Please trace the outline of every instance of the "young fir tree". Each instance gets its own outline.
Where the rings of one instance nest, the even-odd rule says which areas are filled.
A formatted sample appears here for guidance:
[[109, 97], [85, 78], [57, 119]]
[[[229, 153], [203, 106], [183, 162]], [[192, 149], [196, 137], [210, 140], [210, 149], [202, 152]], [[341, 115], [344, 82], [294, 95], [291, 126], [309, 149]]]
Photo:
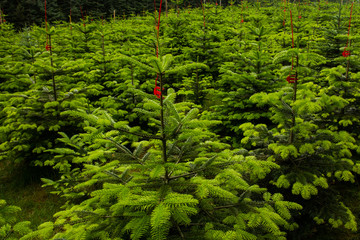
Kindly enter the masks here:
[[350, 14], [350, 10], [349, 5], [345, 6], [340, 0], [336, 6], [332, 5], [330, 9], [334, 11], [334, 15], [330, 15], [328, 11], [325, 11], [325, 13], [317, 12], [317, 14], [321, 16], [318, 21], [323, 30], [322, 31], [323, 38], [317, 42], [317, 48], [323, 56], [332, 61], [328, 62], [328, 66], [335, 67], [342, 63], [342, 53], [347, 44], [348, 35], [347, 37], [348, 31]]
[[[333, 68], [323, 69], [321, 73], [321, 79], [320, 84], [324, 85], [321, 91], [331, 96], [339, 96], [346, 100], [350, 104], [348, 104], [338, 112], [333, 112], [324, 118], [323, 124], [327, 126], [328, 128], [336, 130], [344, 130], [350, 133], [355, 139], [359, 140], [359, 128], [360, 120], [358, 116], [360, 99], [359, 88], [360, 90], [359, 74], [353, 73], [348, 70], [341, 65]], [[357, 62], [356, 58], [351, 60]]]
[[280, 164], [280, 169], [273, 172], [268, 180], [278, 188], [282, 189], [286, 197], [300, 204], [304, 207], [302, 214], [298, 217], [301, 229], [301, 233], [297, 231], [292, 235], [292, 239], [316, 238], [334, 239], [334, 232], [330, 232], [330, 228], [341, 228], [356, 231], [357, 227], [355, 217], [351, 211], [344, 203], [346, 193], [340, 186], [344, 183], [353, 183], [359, 171], [359, 164], [353, 157], [352, 153], [357, 147], [355, 138], [349, 132], [331, 127], [323, 123], [327, 117], [343, 110], [350, 102], [342, 97], [335, 95], [329, 95], [313, 82], [302, 82], [302, 73], [306, 72], [305, 63], [311, 59], [312, 64], [321, 63], [324, 59], [313, 52], [309, 58], [298, 49], [291, 49], [278, 54], [275, 58], [274, 62], [280, 62], [286, 58], [294, 58], [295, 68], [285, 67], [286, 76], [291, 76], [294, 81], [290, 87], [285, 87], [274, 93], [259, 93], [251, 97], [252, 101], [260, 106], [269, 105], [272, 116], [272, 120], [277, 126], [273, 128], [269, 128], [264, 124], [255, 125], [249, 122], [240, 126], [245, 136], [242, 143], [252, 143], [254, 150], [250, 152], [259, 158]]
[[[244, 157], [236, 152], [228, 150], [228, 146], [218, 141], [215, 134], [209, 132], [208, 127], [218, 122], [198, 119], [198, 109], [190, 108], [193, 104], [186, 102], [175, 103], [176, 95], [170, 88], [166, 94], [162, 89], [160, 99], [140, 91], [135, 92], [144, 97], [144, 108], [135, 110], [140, 114], [144, 114], [155, 131], [144, 131], [137, 127], [130, 127], [126, 121], [113, 119], [106, 111], [97, 110], [90, 114], [83, 111], [68, 111], [66, 115], [83, 117], [86, 122], [85, 133], [68, 137], [65, 133], [60, 140], [68, 144], [67, 148], [51, 150], [61, 159], [70, 159], [66, 168], [62, 168], [63, 174], [59, 181], [45, 180], [46, 185], [51, 185], [69, 201], [65, 210], [57, 213], [55, 223], [45, 223], [36, 231], [25, 236], [24, 240], [36, 237], [40, 239], [60, 238], [73, 239], [224, 239], [286, 239], [282, 229], [293, 229], [297, 225], [290, 223], [292, 209], [300, 209], [300, 205], [283, 200], [282, 194], [271, 194], [256, 184], [259, 179], [263, 178], [274, 168], [280, 167], [271, 162], [258, 161], [252, 156]], [[165, 83], [167, 74], [195, 67], [203, 67], [200, 63], [171, 68], [172, 56], [166, 55], [158, 59], [153, 59], [149, 66], [128, 57], [123, 58], [159, 75], [160, 90]], [[129, 137], [133, 142], [129, 143]]]
[[[8, 160], [19, 163], [43, 165], [45, 161], [49, 158], [49, 154], [44, 151], [48, 148], [52, 148], [56, 145], [57, 131], [62, 128], [66, 131], [74, 132], [79, 126], [75, 119], [59, 116], [62, 111], [84, 107], [88, 107], [88, 103], [85, 97], [85, 92], [94, 94], [98, 93], [101, 86], [97, 85], [89, 85], [76, 81], [74, 76], [83, 69], [83, 61], [71, 61], [64, 57], [59, 56], [55, 45], [52, 41], [56, 35], [56, 30], [52, 27], [49, 31], [44, 33], [48, 36], [48, 52], [44, 47], [41, 53], [31, 65], [24, 74], [30, 82], [26, 89], [12, 93], [3, 92], [0, 96], [1, 105], [3, 106], [2, 111], [1, 137], [2, 141], [0, 148], [3, 153], [0, 157], [1, 160]], [[33, 74], [37, 76], [36, 81], [31, 81], [29, 73]], [[44, 35], [41, 36], [46, 39]]]
[[0, 40], [2, 43], [0, 47], [0, 62], [1, 66], [0, 73], [0, 91], [4, 93], [12, 93], [22, 91], [28, 88], [29, 85], [31, 85], [31, 80], [27, 74], [30, 66], [23, 61], [22, 53], [22, 49], [18, 45], [20, 41], [20, 37], [16, 33], [11, 25], [7, 24], [0, 24]]
[[205, 77], [210, 76], [212, 77], [212, 85], [218, 74], [218, 68], [221, 62], [221, 54], [220, 43], [223, 39], [223, 35], [214, 29], [218, 28], [214, 22], [209, 22], [209, 17], [206, 13], [206, 9], [205, 11], [203, 19], [198, 16], [197, 21], [193, 20], [191, 23], [191, 27], [192, 31], [187, 35], [188, 39], [189, 47], [183, 47], [183, 53], [185, 58], [193, 62], [199, 62], [208, 65], [210, 69], [206, 73], [202, 73]]
[[[276, 80], [274, 66], [272, 62], [271, 54], [264, 45], [266, 45], [266, 36], [268, 33], [265, 26], [248, 26], [250, 34], [248, 34], [250, 39], [241, 41], [241, 45], [236, 41], [230, 41], [230, 48], [233, 52], [228, 55], [220, 69], [220, 78], [216, 85], [216, 99], [214, 109], [214, 118], [223, 122], [223, 125], [216, 130], [219, 133], [224, 137], [228, 138], [232, 142], [234, 146], [240, 146], [241, 130], [237, 127], [245, 122], [249, 121], [254, 122], [265, 121], [270, 117], [268, 112], [264, 111], [264, 108], [258, 107], [248, 99], [254, 94], [261, 92], [271, 92], [278, 88], [280, 84]], [[261, 25], [261, 21], [253, 24]]]
[[164, 19], [163, 23], [164, 29], [163, 27], [164, 36], [170, 38], [169, 42], [167, 47], [171, 49], [171, 53], [173, 56], [177, 56], [183, 54], [183, 48], [185, 47], [189, 47], [189, 40], [187, 37], [187, 33], [192, 30], [191, 29], [191, 25], [189, 24], [194, 18], [192, 15], [188, 14], [182, 14], [179, 16], [174, 15], [176, 14], [170, 13], [167, 18]]
[[[323, 86], [321, 91], [331, 96], [339, 96], [348, 101], [348, 104], [343, 108], [326, 115], [320, 123], [330, 129], [338, 131], [346, 131], [354, 138], [356, 147], [351, 152], [353, 163], [358, 163], [360, 159], [360, 142], [359, 125], [360, 121], [358, 116], [360, 111], [359, 105], [360, 101], [360, 84], [359, 79], [360, 75], [352, 72], [354, 68], [352, 67], [358, 61], [355, 56], [356, 52], [351, 50], [352, 55], [347, 58], [344, 58], [343, 61], [348, 62], [348, 69], [340, 65], [336, 67], [322, 70], [321, 75], [321, 80], [320, 82]], [[342, 200], [351, 210], [358, 219], [359, 211], [355, 202], [357, 202], [359, 198], [358, 193], [358, 177], [355, 177], [353, 182], [344, 184], [338, 184], [337, 188], [341, 191]], [[340, 237], [345, 238], [344, 235], [350, 235], [344, 231], [345, 234], [338, 233]], [[353, 237], [354, 238], [358, 237], [356, 233]], [[349, 64], [350, 60], [353, 64]]]

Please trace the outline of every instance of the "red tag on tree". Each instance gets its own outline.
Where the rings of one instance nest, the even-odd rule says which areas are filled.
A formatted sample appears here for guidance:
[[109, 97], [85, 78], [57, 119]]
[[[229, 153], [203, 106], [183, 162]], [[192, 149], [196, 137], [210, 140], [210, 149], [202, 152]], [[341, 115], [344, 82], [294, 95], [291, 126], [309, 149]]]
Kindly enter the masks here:
[[162, 97], [161, 96], [161, 91], [159, 86], [155, 86], [154, 91], [154, 95], [158, 98]]
[[348, 37], [346, 47], [345, 47], [343, 52], [342, 54], [343, 58], [344, 56], [345, 58], [350, 56], [350, 51], [346, 50], [349, 45], [349, 40], [351, 25], [352, 13], [354, 1], [351, 6], [350, 17], [349, 19], [348, 34], [347, 33]]
[[350, 56], [350, 51], [346, 50], [346, 48], [345, 48], [342, 54], [344, 56], [342, 57], [346, 57], [345, 58]]
[[296, 80], [297, 82], [297, 79], [295, 75], [289, 75], [286, 80], [287, 80], [288, 83], [295, 83]]

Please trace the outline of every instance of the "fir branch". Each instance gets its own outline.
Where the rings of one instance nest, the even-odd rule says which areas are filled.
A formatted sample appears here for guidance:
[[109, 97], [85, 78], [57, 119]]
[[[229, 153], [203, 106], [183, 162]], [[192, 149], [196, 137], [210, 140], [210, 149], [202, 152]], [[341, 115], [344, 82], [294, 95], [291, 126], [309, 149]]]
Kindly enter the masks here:
[[113, 172], [109, 171], [110, 170], [105, 170], [104, 172], [109, 175], [112, 176], [120, 181], [125, 185], [126, 183], [123, 179]]
[[135, 156], [125, 147], [118, 143], [114, 140], [112, 138], [106, 137], [105, 138], [105, 139], [110, 141], [116, 145], [114, 146], [123, 152], [128, 156], [137, 161], [139, 164], [144, 165], [144, 164], [141, 160], [141, 159]]
[[144, 138], [150, 140], [155, 139], [162, 140], [162, 137], [154, 135], [144, 134], [146, 133], [131, 132], [130, 130], [122, 128], [113, 128], [115, 129], [132, 135]]
[[223, 205], [225, 206], [214, 207], [213, 210], [217, 210], [230, 208], [237, 207], [241, 205], [242, 204], [238, 203], [237, 204]]
[[192, 63], [188, 64], [175, 67], [172, 69], [167, 71], [166, 73], [169, 74], [176, 74], [181, 73], [183, 74], [191, 70], [196, 69], [202, 68], [203, 69], [208, 69], [210, 68], [206, 65], [201, 63]]
[[174, 220], [174, 223], [180, 235], [181, 239], [185, 239], [183, 232], [182, 232], [180, 227]]
[[156, 69], [155, 69], [152, 67], [148, 65], [138, 61], [135, 59], [131, 57], [124, 55], [120, 55], [118, 58], [118, 59], [127, 61], [128, 62], [140, 67], [143, 69], [148, 71], [151, 72], [157, 73]]

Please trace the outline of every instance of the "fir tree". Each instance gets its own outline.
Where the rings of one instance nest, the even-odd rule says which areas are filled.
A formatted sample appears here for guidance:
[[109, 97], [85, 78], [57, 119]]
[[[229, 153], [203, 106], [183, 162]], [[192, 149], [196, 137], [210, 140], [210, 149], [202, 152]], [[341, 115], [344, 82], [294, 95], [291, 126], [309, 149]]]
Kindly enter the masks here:
[[[272, 120], [277, 126], [273, 128], [269, 128], [264, 124], [255, 125], [248, 123], [239, 126], [244, 132], [245, 137], [241, 142], [250, 143], [254, 146], [253, 154], [266, 160], [280, 164], [280, 171], [275, 171], [270, 182], [279, 188], [287, 189], [286, 196], [302, 205], [304, 209], [301, 218], [304, 224], [301, 228], [310, 229], [306, 235], [298, 235], [296, 239], [307, 237], [317, 237], [316, 233], [309, 231], [313, 227], [321, 229], [328, 224], [334, 228], [342, 227], [354, 231], [358, 228], [355, 217], [349, 208], [344, 204], [345, 194], [338, 186], [345, 182], [353, 183], [358, 173], [357, 161], [353, 157], [352, 152], [357, 148], [356, 141], [348, 132], [330, 127], [321, 123], [328, 116], [345, 108], [349, 103], [346, 99], [335, 95], [329, 95], [322, 91], [318, 85], [310, 82], [302, 84], [301, 75], [301, 67], [296, 75], [299, 80], [295, 80], [293, 88], [285, 87], [275, 93], [266, 94], [262, 93], [256, 94], [250, 99], [260, 106], [269, 105], [272, 116]], [[295, 50], [287, 51], [297, 59], [307, 60]], [[285, 51], [275, 56], [275, 62], [286, 56]], [[313, 223], [307, 224], [311, 220], [323, 226], [315, 227]], [[302, 198], [295, 197], [297, 194]]]
[[[220, 69], [220, 78], [216, 85], [216, 103], [213, 107], [214, 111], [214, 118], [223, 121], [223, 127], [217, 129], [217, 131], [228, 138], [232, 142], [234, 146], [240, 146], [241, 130], [237, 127], [245, 122], [249, 121], [253, 122], [266, 121], [270, 114], [262, 108], [258, 108], [249, 99], [253, 94], [261, 92], [273, 92], [280, 84], [276, 80], [275, 74], [273, 70], [274, 66], [272, 62], [271, 55], [263, 46], [265, 44], [264, 40], [267, 33], [265, 26], [258, 27], [252, 26], [249, 27], [250, 33], [249, 40], [241, 41], [239, 47], [239, 41], [230, 41], [228, 48], [232, 49], [232, 54], [229, 54]], [[261, 22], [255, 22], [254, 25], [261, 25]], [[255, 49], [249, 49], [253, 44]], [[245, 49], [247, 53], [242, 53]]]
[[[57, 222], [39, 226], [39, 230], [22, 238], [27, 239], [37, 236], [41, 239], [52, 235], [54, 229], [56, 234], [53, 238], [62, 238], [73, 239], [84, 238], [117, 239], [121, 237], [133, 239], [215, 239], [220, 238], [231, 239], [235, 236], [251, 239], [261, 238], [276, 239], [286, 239], [282, 228], [291, 229], [297, 226], [288, 222], [291, 218], [290, 210], [302, 208], [297, 204], [285, 201], [281, 194], [271, 194], [255, 183], [277, 166], [275, 163], [258, 161], [252, 157], [244, 157], [233, 151], [227, 150], [228, 146], [218, 141], [215, 134], [208, 131], [209, 126], [218, 122], [198, 119], [199, 111], [186, 102], [175, 103], [176, 95], [170, 88], [166, 97], [163, 90], [159, 100], [140, 91], [135, 92], [144, 97], [144, 108], [134, 110], [147, 116], [149, 125], [157, 131], [143, 131], [137, 127], [130, 127], [127, 122], [113, 119], [106, 111], [97, 110], [91, 114], [81, 111], [67, 111], [66, 115], [83, 117], [87, 122], [86, 133], [69, 137], [63, 133], [61, 141], [67, 143], [69, 147], [50, 150], [58, 154], [57, 158], [70, 159], [73, 163], [66, 162], [60, 163], [56, 167], [77, 164], [79, 168], [60, 167], [64, 173], [59, 181], [45, 180], [46, 185], [53, 185], [57, 191], [69, 200], [67, 209], [56, 214]], [[170, 68], [172, 56], [167, 55], [159, 59], [154, 59], [151, 67], [126, 56], [128, 61], [159, 74], [161, 90], [166, 75], [176, 71], [183, 71], [192, 67], [202, 67], [198, 64]], [[128, 137], [133, 138], [133, 144], [127, 144]], [[58, 232], [56, 228], [61, 228], [63, 232]]]

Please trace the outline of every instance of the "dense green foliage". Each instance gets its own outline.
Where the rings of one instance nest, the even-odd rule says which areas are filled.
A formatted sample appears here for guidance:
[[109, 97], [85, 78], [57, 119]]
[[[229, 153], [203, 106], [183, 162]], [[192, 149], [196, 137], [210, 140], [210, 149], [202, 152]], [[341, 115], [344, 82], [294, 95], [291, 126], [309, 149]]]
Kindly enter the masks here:
[[27, 221], [21, 222], [17, 222], [16, 215], [17, 211], [18, 212], [22, 210], [18, 207], [16, 206], [7, 205], [6, 201], [2, 199], [0, 199], [0, 238], [3, 239], [7, 239], [11, 240], [14, 239], [14, 240], [32, 231], [29, 226], [31, 222]]
[[[360, 114], [359, 3], [353, 5], [352, 26], [347, 36], [351, 5], [304, 1], [300, 4], [269, 1], [242, 2], [238, 5], [231, 5], [226, 8], [213, 4], [204, 4], [202, 8], [172, 10], [161, 18], [160, 32], [156, 30], [157, 18], [150, 13], [114, 21], [86, 18], [79, 23], [60, 22], [47, 28], [32, 26], [18, 33], [8, 22], [0, 26], [0, 162], [8, 164], [20, 164], [40, 169], [35, 176], [56, 195], [65, 199], [64, 208], [53, 216], [55, 220], [41, 224], [37, 229], [29, 229], [30, 222], [18, 222], [12, 214], [21, 210], [0, 199], [0, 239], [255, 239], [356, 239], [360, 212], [357, 206], [360, 169]], [[347, 57], [342, 56], [345, 47], [351, 54]], [[175, 7], [184, 1], [172, 1]], [[288, 84], [289, 76], [297, 81]], [[53, 175], [45, 174], [51, 168]], [[158, 90], [159, 97], [152, 95]]]
[[[65, 21], [69, 20], [70, 14], [73, 21], [77, 22], [84, 17], [87, 16], [94, 19], [99, 19], [103, 17], [106, 19], [114, 17], [114, 10], [115, 12], [115, 18], [119, 19], [135, 15], [136, 14], [144, 14], [144, 12], [153, 11], [154, 7], [154, 0], [138, 0], [134, 1], [130, 0], [105, 0], [101, 1], [95, 0], [47, 0], [48, 19], [53, 22], [58, 21]], [[6, 20], [12, 23], [17, 27], [29, 26], [33, 24], [39, 24], [43, 22], [44, 10], [45, 0], [20, 0], [16, 1], [8, 0], [0, 0], [0, 9], [3, 11], [3, 15]], [[202, 0], [163, 0], [164, 6], [162, 7], [169, 9], [189, 8], [200, 7]], [[231, 0], [218, 0], [217, 2], [223, 6], [228, 6], [231, 2]], [[159, 1], [156, 1], [157, 6], [159, 7]]]

